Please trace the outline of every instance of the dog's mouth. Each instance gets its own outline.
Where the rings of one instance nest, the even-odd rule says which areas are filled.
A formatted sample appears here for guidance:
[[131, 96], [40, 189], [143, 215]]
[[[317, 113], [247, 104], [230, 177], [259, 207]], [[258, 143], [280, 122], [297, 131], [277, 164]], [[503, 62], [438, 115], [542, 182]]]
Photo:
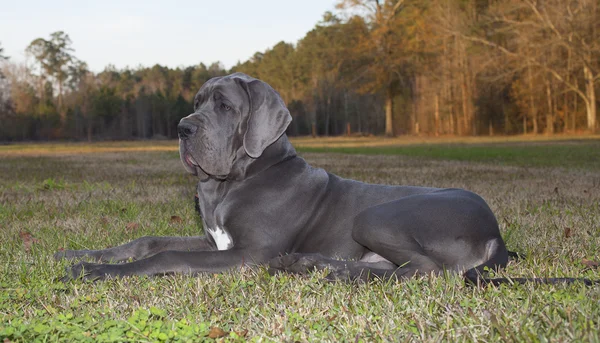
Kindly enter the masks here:
[[194, 169], [197, 167], [199, 167], [199, 163], [192, 157], [190, 153], [186, 153], [184, 159], [187, 165], [191, 167], [190, 168]]
[[187, 145], [185, 141], [180, 140], [179, 145], [180, 154], [182, 162], [186, 170], [192, 174], [198, 176], [205, 174], [201, 169], [198, 162], [194, 158], [190, 152], [190, 150]]
[[219, 175], [209, 173], [203, 169], [197, 159], [193, 155], [190, 148], [188, 146], [188, 142], [180, 140], [180, 154], [182, 162], [186, 170], [192, 174], [202, 179], [208, 179], [208, 178], [220, 181], [226, 181], [230, 174]]
[[227, 179], [228, 175], [211, 175], [205, 172], [200, 166], [200, 165], [194, 158], [190, 153], [186, 152], [184, 155], [184, 159], [185, 163], [189, 166], [190, 169], [194, 171], [194, 175], [198, 176], [202, 175], [214, 178], [215, 179], [221, 181], [223, 181]]
[[197, 176], [204, 175], [206, 174], [201, 168], [199, 164], [193, 157], [190, 153], [186, 153], [184, 156], [184, 160], [190, 169], [194, 171], [193, 174]]

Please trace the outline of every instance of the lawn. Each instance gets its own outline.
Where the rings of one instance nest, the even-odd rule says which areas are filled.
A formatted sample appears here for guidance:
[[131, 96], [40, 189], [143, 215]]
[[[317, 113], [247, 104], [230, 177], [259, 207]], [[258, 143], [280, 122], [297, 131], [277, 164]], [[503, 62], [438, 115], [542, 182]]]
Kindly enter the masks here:
[[[223, 274], [194, 277], [178, 275], [153, 278], [135, 277], [92, 283], [75, 281], [64, 284], [58, 281], [69, 262], [55, 262], [51, 254], [60, 249], [106, 248], [146, 235], [194, 235], [201, 231], [200, 221], [194, 211], [195, 180], [180, 165], [175, 141], [86, 144], [32, 144], [0, 146], [0, 339], [5, 342], [60, 341], [136, 341], [284, 341], [288, 342], [341, 341], [427, 341], [600, 342], [600, 286], [566, 285], [505, 285], [498, 287], [477, 288], [465, 286], [460, 276], [426, 277], [405, 281], [379, 280], [362, 284], [330, 283], [321, 281], [325, 274], [319, 271], [308, 277], [285, 275], [270, 276], [264, 269], [240, 269]], [[375, 138], [324, 140], [294, 139], [300, 153], [309, 163], [346, 177], [377, 183], [467, 188], [484, 196], [496, 214], [509, 249], [525, 253], [527, 258], [511, 262], [500, 277], [552, 277], [573, 276], [600, 279], [600, 176], [600, 140], [593, 137], [586, 139], [541, 140], [533, 139], [452, 140], [386, 140]]]

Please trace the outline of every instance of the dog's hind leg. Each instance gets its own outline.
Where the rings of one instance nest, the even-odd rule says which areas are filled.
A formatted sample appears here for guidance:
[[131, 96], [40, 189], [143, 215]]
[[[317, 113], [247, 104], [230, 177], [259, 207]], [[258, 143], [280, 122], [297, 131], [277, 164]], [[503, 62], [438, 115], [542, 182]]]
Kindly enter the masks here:
[[371, 251], [402, 268], [395, 275], [409, 277], [411, 273], [416, 274], [442, 273], [446, 270], [461, 272], [488, 261], [493, 252], [496, 257], [493, 263], [497, 266], [504, 266], [508, 258], [505, 246], [500, 235], [496, 219], [487, 205], [478, 195], [462, 190], [450, 189], [431, 193], [408, 196], [394, 201], [374, 206], [363, 211], [355, 217], [352, 234], [353, 239]]
[[[384, 259], [374, 262], [362, 260], [357, 261], [349, 260], [338, 260], [318, 254], [295, 253], [278, 257], [271, 260], [268, 265], [270, 273], [285, 272], [304, 275], [314, 271], [328, 270], [325, 280], [354, 281], [368, 281], [375, 278], [383, 279], [394, 278], [402, 279], [411, 277], [418, 273], [427, 273], [423, 268], [423, 263], [419, 264], [422, 269], [417, 269], [407, 265], [400, 267]], [[437, 266], [428, 270], [438, 272]]]

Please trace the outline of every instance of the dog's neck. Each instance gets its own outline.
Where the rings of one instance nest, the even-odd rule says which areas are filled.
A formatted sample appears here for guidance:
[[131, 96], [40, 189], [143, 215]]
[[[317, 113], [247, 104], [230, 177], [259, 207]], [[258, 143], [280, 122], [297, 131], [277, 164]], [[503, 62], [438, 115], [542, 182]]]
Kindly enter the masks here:
[[255, 159], [247, 155], [243, 147], [237, 152], [238, 156], [232, 167], [231, 173], [229, 175], [228, 180], [241, 180], [249, 178], [263, 171], [276, 164], [294, 157], [297, 155], [296, 151], [290, 142], [285, 133], [279, 137], [279, 139], [265, 149], [261, 155], [261, 156]]

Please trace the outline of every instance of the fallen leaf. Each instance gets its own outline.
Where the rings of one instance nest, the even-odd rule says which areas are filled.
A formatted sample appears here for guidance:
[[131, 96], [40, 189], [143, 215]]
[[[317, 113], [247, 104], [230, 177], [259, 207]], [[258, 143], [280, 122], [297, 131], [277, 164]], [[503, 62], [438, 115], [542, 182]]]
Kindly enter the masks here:
[[170, 222], [173, 223], [182, 223], [183, 221], [183, 219], [181, 217], [174, 215], [172, 217], [171, 215]]
[[571, 236], [571, 228], [567, 227], [565, 228], [564, 229], [564, 237], [566, 238], [570, 238]]
[[211, 338], [218, 338], [223, 337], [227, 334], [226, 333], [225, 331], [221, 329], [216, 327], [212, 327], [209, 332], [208, 336]]
[[33, 237], [33, 236], [30, 232], [24, 231], [20, 231], [19, 234], [20, 238], [22, 239], [25, 250], [25, 251], [29, 252], [32, 244], [34, 243], [38, 243], [39, 241], [37, 238]]
[[129, 231], [133, 231], [139, 228], [139, 224], [134, 222], [131, 222], [126, 225], [126, 229]]
[[582, 263], [586, 266], [590, 268], [596, 268], [600, 266], [600, 264], [599, 262], [586, 259], [582, 259]]

